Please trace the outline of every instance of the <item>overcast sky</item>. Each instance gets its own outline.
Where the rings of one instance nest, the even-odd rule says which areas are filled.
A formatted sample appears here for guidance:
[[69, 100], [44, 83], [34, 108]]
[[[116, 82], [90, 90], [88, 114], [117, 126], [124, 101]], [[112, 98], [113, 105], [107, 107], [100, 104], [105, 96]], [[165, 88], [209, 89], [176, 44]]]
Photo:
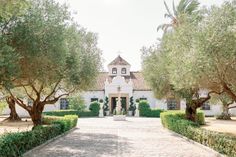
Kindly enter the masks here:
[[[105, 61], [103, 64], [105, 70], [107, 70], [107, 64], [113, 60], [118, 54], [118, 52], [121, 52], [121, 56], [125, 59], [132, 65], [131, 69], [135, 71], [141, 70], [141, 54], [140, 49], [144, 46], [149, 46], [156, 42], [156, 38], [161, 37], [161, 32], [157, 33], [156, 29], [158, 25], [168, 21], [163, 17], [166, 11], [162, 0], [56, 0], [62, 3], [66, 2], [66, 3], [70, 5], [71, 9], [76, 12], [75, 19], [81, 26], [85, 27], [89, 31], [96, 32], [99, 38], [98, 41], [99, 47], [103, 52], [102, 56]], [[219, 5], [225, 0], [200, 0], [201, 4], [209, 7], [214, 4]], [[166, 0], [166, 1], [172, 9], [172, 0]], [[175, 3], [178, 4], [179, 0], [175, 0]]]

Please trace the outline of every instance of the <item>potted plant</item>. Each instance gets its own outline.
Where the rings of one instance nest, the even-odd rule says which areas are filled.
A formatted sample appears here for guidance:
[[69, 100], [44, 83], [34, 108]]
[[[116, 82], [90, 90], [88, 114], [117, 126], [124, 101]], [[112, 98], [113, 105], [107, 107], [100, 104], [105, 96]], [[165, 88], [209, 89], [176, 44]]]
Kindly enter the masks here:
[[101, 99], [99, 100], [100, 108], [99, 113], [99, 117], [104, 117], [104, 112], [103, 114], [104, 111], [103, 110], [104, 102], [103, 104], [103, 99]]
[[104, 106], [103, 107], [104, 111], [104, 115], [107, 116], [109, 116], [109, 105], [108, 107], [109, 102], [109, 98], [107, 97], [106, 96]]
[[139, 117], [139, 105], [140, 99], [136, 99], [136, 108], [135, 106], [136, 110], [135, 113], [135, 117]]
[[135, 108], [136, 110], [135, 105], [133, 101], [133, 97], [130, 97], [130, 103], [128, 115], [130, 116], [134, 116], [135, 110]]

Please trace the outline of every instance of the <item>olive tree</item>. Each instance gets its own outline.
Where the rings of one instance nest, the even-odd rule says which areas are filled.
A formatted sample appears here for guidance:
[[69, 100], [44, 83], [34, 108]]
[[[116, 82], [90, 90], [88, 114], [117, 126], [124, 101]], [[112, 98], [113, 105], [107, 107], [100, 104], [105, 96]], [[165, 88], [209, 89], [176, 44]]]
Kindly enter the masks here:
[[[18, 85], [7, 89], [14, 100], [18, 105], [27, 110], [35, 126], [43, 124], [41, 119], [45, 104], [55, 104], [61, 97], [66, 96], [76, 91], [86, 89], [92, 85], [100, 66], [100, 51], [97, 47], [97, 36], [76, 25], [72, 20], [68, 9], [65, 5], [61, 5], [51, 0], [41, 0], [37, 1], [32, 1], [30, 7], [19, 22], [12, 28], [11, 43], [10, 43], [20, 57], [20, 59], [17, 64], [20, 70], [20, 74], [13, 82]], [[32, 105], [27, 103], [24, 99], [28, 99], [33, 102]], [[19, 91], [24, 91], [19, 93]]]

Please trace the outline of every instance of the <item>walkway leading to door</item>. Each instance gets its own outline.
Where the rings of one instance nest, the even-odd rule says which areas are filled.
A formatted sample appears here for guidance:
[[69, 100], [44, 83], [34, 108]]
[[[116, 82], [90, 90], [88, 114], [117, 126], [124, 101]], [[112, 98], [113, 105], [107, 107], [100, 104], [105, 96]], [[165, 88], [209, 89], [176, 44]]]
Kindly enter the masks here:
[[78, 129], [74, 131], [66, 136], [59, 139], [34, 152], [30, 157], [215, 157], [216, 155], [210, 151], [191, 143], [173, 134], [167, 130], [162, 128], [160, 121], [160, 119], [148, 118], [128, 118], [127, 121], [119, 122], [120, 121], [115, 121], [110, 117], [108, 118], [83, 118], [79, 119], [78, 125]]

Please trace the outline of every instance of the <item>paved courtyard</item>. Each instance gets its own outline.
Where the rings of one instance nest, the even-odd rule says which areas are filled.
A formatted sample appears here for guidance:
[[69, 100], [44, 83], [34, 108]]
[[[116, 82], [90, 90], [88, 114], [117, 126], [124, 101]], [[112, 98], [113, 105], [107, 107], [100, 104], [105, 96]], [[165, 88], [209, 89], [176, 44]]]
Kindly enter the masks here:
[[66, 136], [59, 139], [53, 142], [38, 150], [34, 151], [31, 157], [216, 157], [216, 154], [208, 150], [191, 143], [162, 128], [160, 121], [160, 119], [154, 118], [128, 118], [127, 121], [113, 121], [112, 116], [107, 118], [80, 118], [78, 124], [78, 128], [74, 131]]

